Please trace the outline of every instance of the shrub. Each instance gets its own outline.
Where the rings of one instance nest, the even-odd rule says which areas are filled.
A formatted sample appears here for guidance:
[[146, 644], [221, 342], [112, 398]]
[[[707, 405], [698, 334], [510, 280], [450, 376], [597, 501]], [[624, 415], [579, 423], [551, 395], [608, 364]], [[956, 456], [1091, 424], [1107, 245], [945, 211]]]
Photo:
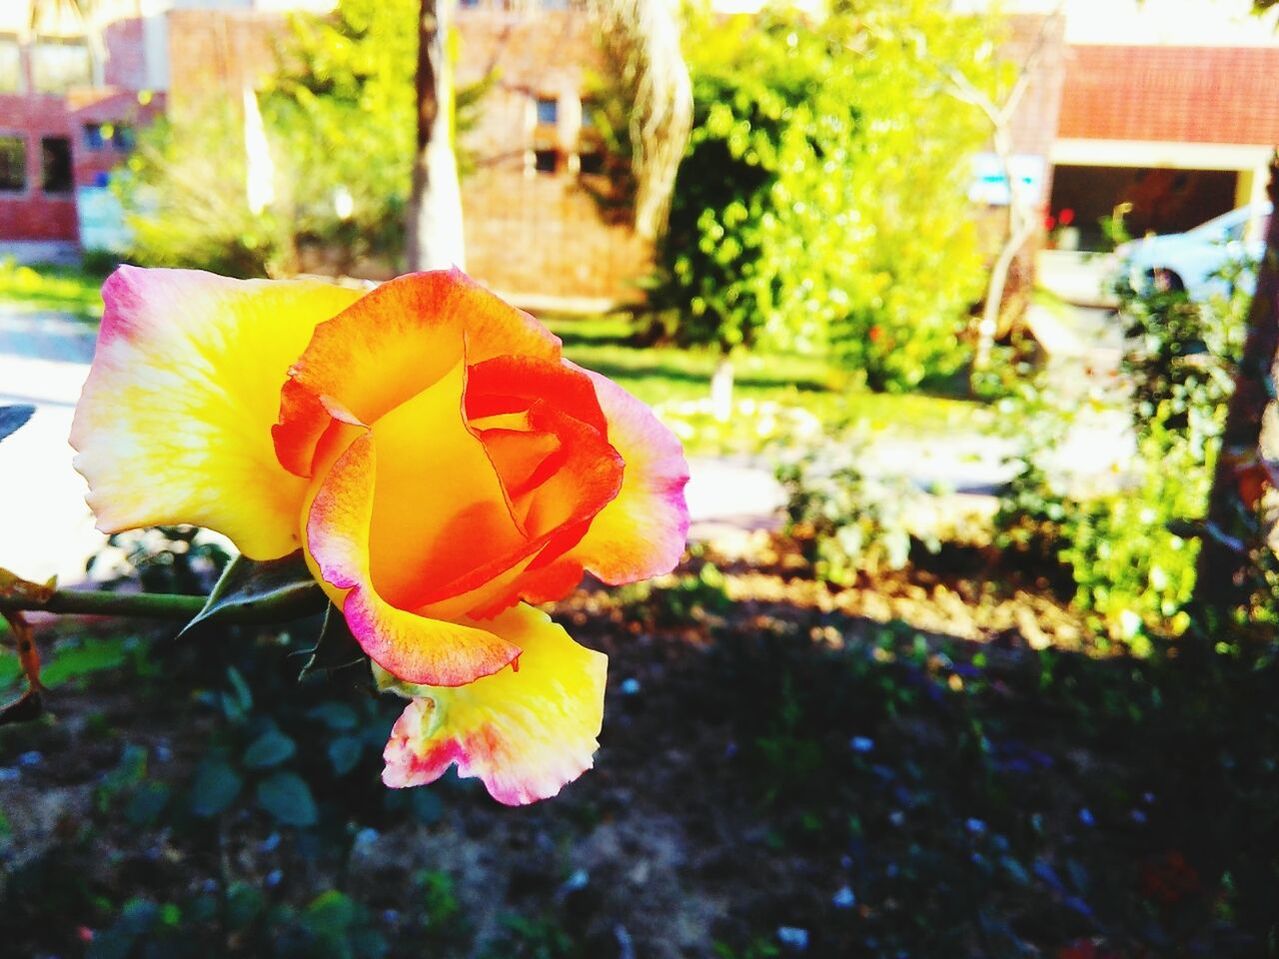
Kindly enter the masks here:
[[694, 81], [695, 129], [677, 180], [669, 232], [657, 252], [658, 272], [648, 298], [651, 309], [681, 342], [714, 344], [725, 351], [758, 343], [832, 353], [877, 388], [900, 389], [955, 372], [967, 355], [959, 337], [968, 307], [981, 290], [981, 260], [963, 192], [969, 173], [965, 159], [984, 139], [980, 121], [943, 92], [942, 64], [959, 64], [980, 83], [994, 77], [988, 22], [950, 15], [934, 0], [879, 0], [840, 5], [818, 25], [793, 9], [772, 9], [756, 18], [697, 22], [688, 45]]
[[[1230, 297], [1200, 304], [1189, 300], [1185, 293], [1132, 288], [1120, 287], [1121, 315], [1127, 319], [1127, 344], [1122, 367], [1130, 387], [1128, 409], [1137, 440], [1137, 454], [1122, 489], [1098, 497], [1064, 489], [1051, 464], [1053, 452], [1069, 428], [1069, 415], [1042, 382], [1024, 389], [1016, 401], [1008, 401], [1021, 434], [1028, 438], [1021, 471], [1005, 494], [999, 518], [1002, 545], [1060, 561], [1068, 568], [1075, 587], [1074, 601], [1110, 636], [1144, 651], [1151, 636], [1176, 637], [1190, 624], [1184, 608], [1193, 593], [1198, 543], [1235, 368], [1243, 344], [1248, 298], [1237, 286]], [[1258, 591], [1267, 592], [1270, 578], [1264, 566], [1258, 569]], [[1257, 597], [1261, 608], [1272, 604], [1262, 596]]]

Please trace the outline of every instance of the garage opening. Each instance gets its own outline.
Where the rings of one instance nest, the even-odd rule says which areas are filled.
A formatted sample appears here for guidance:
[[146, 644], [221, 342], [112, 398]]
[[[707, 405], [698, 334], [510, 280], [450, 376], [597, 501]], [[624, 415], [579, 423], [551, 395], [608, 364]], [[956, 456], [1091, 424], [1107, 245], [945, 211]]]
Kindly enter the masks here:
[[1099, 222], [1121, 204], [1130, 203], [1133, 207], [1124, 220], [1131, 236], [1182, 232], [1236, 207], [1238, 175], [1235, 171], [1059, 165], [1054, 168], [1049, 213], [1055, 223], [1068, 222], [1078, 229], [1078, 249], [1090, 251], [1108, 248]]

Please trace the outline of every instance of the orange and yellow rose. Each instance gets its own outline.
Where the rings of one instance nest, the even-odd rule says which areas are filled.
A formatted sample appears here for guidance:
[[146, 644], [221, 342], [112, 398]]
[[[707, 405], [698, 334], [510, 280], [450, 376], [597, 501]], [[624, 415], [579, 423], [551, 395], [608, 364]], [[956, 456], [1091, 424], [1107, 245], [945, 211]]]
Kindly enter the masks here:
[[682, 553], [688, 522], [683, 492], [688, 473], [679, 443], [646, 407], [612, 382], [563, 359], [559, 340], [528, 314], [512, 308], [456, 271], [407, 275], [366, 293], [312, 281], [236, 281], [200, 272], [120, 268], [102, 288], [106, 308], [94, 362], [74, 419], [71, 441], [101, 529], [109, 533], [148, 525], [190, 523], [221, 531], [250, 559], [267, 560], [302, 550], [310, 569], [374, 664], [381, 684], [412, 699], [386, 745], [384, 780], [390, 786], [427, 784], [455, 763], [462, 775], [479, 777], [497, 800], [515, 805], [550, 796], [591, 765], [602, 717], [605, 656], [577, 645], [534, 604], [562, 598], [588, 570], [607, 583], [631, 582], [671, 570]]

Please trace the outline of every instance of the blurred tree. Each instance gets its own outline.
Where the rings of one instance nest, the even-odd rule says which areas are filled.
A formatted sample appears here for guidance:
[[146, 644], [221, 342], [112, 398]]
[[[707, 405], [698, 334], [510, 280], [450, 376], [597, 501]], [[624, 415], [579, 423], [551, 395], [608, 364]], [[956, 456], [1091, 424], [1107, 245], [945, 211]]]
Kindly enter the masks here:
[[945, 94], [939, 64], [961, 65], [978, 89], [991, 89], [997, 69], [989, 19], [954, 15], [938, 0], [857, 0], [839, 3], [819, 22], [789, 7], [766, 10], [757, 17], [728, 19], [705, 14], [692, 27], [695, 127], [677, 179], [668, 233], [657, 249], [658, 272], [648, 303], [664, 328], [682, 342], [714, 344], [725, 352], [762, 342], [777, 347], [830, 352], [877, 388], [902, 389], [958, 369], [967, 353], [959, 337], [981, 285], [981, 259], [965, 193], [971, 172], [965, 158], [980, 147], [985, 135], [980, 118]]
[[[1209, 501], [1198, 564], [1194, 603], [1211, 635], [1228, 611], [1247, 605], [1259, 557], [1273, 549], [1264, 525], [1257, 519], [1261, 489], [1279, 487], [1279, 468], [1263, 459], [1261, 439], [1263, 417], [1276, 395], [1274, 372], [1279, 349], [1279, 214], [1269, 217], [1266, 250], [1258, 271], [1257, 284], [1248, 316], [1246, 336], [1227, 411]], [[1271, 202], [1279, 211], [1279, 152], [1271, 161], [1269, 191]]]
[[602, 46], [614, 75], [604, 80], [610, 104], [622, 109], [600, 119], [607, 121], [606, 134], [612, 133], [610, 149], [623, 148], [629, 162], [625, 177], [631, 187], [635, 227], [641, 237], [655, 240], [665, 229], [676, 175], [687, 145], [693, 119], [693, 100], [690, 76], [681, 48], [681, 30], [675, 6], [670, 0], [594, 0], [594, 9], [600, 24]]
[[981, 369], [988, 367], [995, 338], [1004, 328], [1000, 323], [1010, 271], [1017, 256], [1040, 227], [1039, 199], [1030, 192], [1013, 169], [1013, 122], [1055, 31], [1060, 31], [1063, 14], [1059, 11], [1044, 18], [1028, 52], [1012, 72], [1009, 81], [993, 92], [982, 88], [989, 85], [989, 69], [982, 68], [982, 82], [974, 82], [962, 66], [948, 64], [943, 67], [953, 95], [978, 109], [989, 126], [992, 148], [1000, 164], [1009, 193], [1006, 215], [996, 255], [989, 271], [982, 314], [977, 329], [974, 368]]
[[95, 85], [103, 85], [106, 56], [105, 42], [98, 20], [99, 0], [30, 0], [31, 5], [30, 28], [33, 34], [38, 34], [49, 22], [58, 23], [65, 14], [69, 14], [83, 26], [89, 55], [91, 74]]
[[453, 90], [452, 69], [446, 57], [447, 20], [452, 0], [420, 0], [417, 22], [416, 95], [416, 143], [407, 213], [406, 236], [407, 267], [411, 270], [443, 269], [452, 266], [464, 268], [465, 260], [460, 184], [453, 144]]

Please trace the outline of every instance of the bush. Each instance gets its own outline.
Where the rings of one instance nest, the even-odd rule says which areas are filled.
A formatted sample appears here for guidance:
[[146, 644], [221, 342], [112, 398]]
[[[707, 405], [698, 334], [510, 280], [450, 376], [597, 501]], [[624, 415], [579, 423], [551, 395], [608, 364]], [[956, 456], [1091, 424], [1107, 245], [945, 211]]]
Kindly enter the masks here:
[[906, 479], [868, 477], [855, 464], [863, 447], [855, 441], [848, 440], [778, 468], [778, 477], [787, 495], [788, 533], [798, 541], [819, 577], [838, 586], [855, 585], [860, 573], [873, 574], [905, 567], [915, 542], [936, 553], [941, 544], [933, 537], [918, 541], [912, 530], [911, 518], [927, 495]]
[[981, 290], [981, 260], [964, 193], [969, 171], [965, 159], [985, 137], [978, 117], [944, 94], [940, 71], [946, 63], [960, 66], [980, 83], [994, 77], [988, 22], [951, 15], [932, 0], [877, 0], [839, 6], [817, 26], [795, 9], [772, 9], [755, 18], [694, 23], [688, 44], [694, 81], [695, 129], [677, 180], [669, 231], [659, 250], [649, 306], [679, 341], [732, 348], [756, 344], [830, 352], [877, 388], [902, 389], [955, 372], [967, 354], [960, 337], [968, 307]]
[[[1140, 651], [1148, 647], [1149, 638], [1178, 636], [1190, 622], [1184, 609], [1194, 589], [1198, 542], [1237, 361], [1242, 348], [1249, 297], [1236, 287], [1232, 296], [1201, 304], [1189, 300], [1185, 293], [1123, 287], [1118, 290], [1128, 328], [1123, 370], [1131, 388], [1128, 409], [1137, 438], [1137, 455], [1121, 490], [1093, 497], [1065, 489], [1052, 475], [1051, 454], [1069, 427], [1069, 414], [1042, 384], [1026, 388], [1016, 401], [1008, 401], [1022, 435], [1029, 438], [1021, 471], [1005, 494], [999, 518], [1002, 545], [1065, 564], [1074, 582], [1074, 603], [1091, 614], [1097, 627]], [[1258, 590], [1268, 591], [1269, 573], [1259, 568]], [[1258, 596], [1260, 607], [1271, 603]]]

